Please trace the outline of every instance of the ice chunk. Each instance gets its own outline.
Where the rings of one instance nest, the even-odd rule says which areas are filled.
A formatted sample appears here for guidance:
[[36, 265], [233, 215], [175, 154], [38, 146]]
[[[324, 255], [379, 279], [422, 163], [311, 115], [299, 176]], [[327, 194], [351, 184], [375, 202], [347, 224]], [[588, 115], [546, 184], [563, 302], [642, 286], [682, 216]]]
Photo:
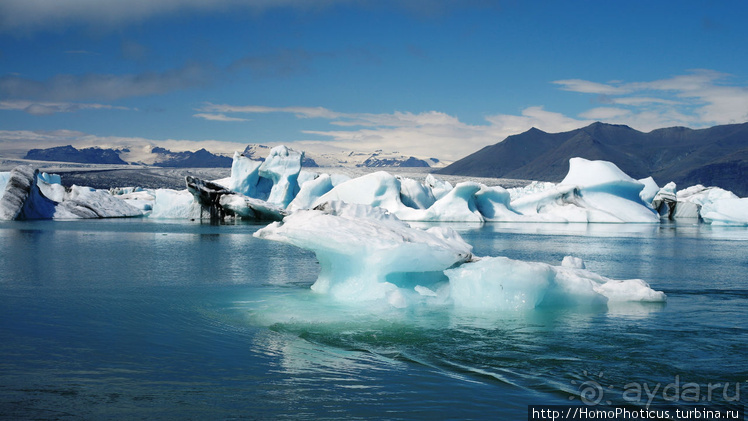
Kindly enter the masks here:
[[379, 171], [346, 181], [338, 185], [315, 201], [312, 206], [313, 207], [326, 202], [337, 201], [343, 201], [348, 203], [359, 204], [382, 207], [394, 213], [405, 207], [400, 198], [400, 180], [388, 173], [383, 171]]
[[701, 215], [705, 222], [715, 225], [748, 225], [748, 198], [726, 198], [706, 203], [701, 209]]
[[652, 202], [653, 207], [661, 218], [671, 218], [674, 212], [677, 201], [676, 190], [676, 185], [674, 182], [670, 182], [660, 189], [655, 196]]
[[252, 198], [237, 193], [233, 194], [222, 195], [218, 200], [218, 204], [226, 211], [243, 219], [263, 220], [272, 221], [277, 221], [282, 220], [287, 213], [281, 208], [268, 202]]
[[585, 265], [583, 260], [581, 258], [570, 256], [565, 256], [562, 261], [561, 266], [564, 267], [580, 269], [585, 269]]
[[[263, 163], [260, 161], [255, 161], [243, 155], [239, 152], [235, 152], [233, 158], [231, 170], [230, 181], [228, 187], [231, 190], [250, 197], [256, 197], [257, 193], [257, 187], [260, 181], [259, 168]], [[269, 194], [269, 189], [264, 195]]]
[[640, 196], [643, 202], [651, 204], [658, 192], [659, 192], [660, 188], [651, 176], [638, 181], [644, 185], [644, 187], [640, 193]]
[[278, 205], [285, 209], [299, 191], [298, 176], [301, 169], [301, 163], [303, 159], [303, 153], [281, 145], [273, 148], [266, 159], [260, 166], [258, 170], [259, 176], [271, 180], [272, 184], [272, 188], [267, 199], [269, 203]]
[[308, 181], [302, 184], [299, 192], [294, 199], [288, 206], [288, 210], [308, 209], [312, 208], [314, 202], [334, 188], [332, 177], [327, 174], [321, 174], [316, 179]]
[[73, 185], [70, 189], [65, 198], [59, 205], [54, 217], [56, 219], [65, 219], [69, 218], [73, 215], [80, 218], [116, 218], [142, 216], [143, 214], [141, 210], [130, 205], [126, 202], [112, 195], [107, 191], [94, 189], [89, 187]]
[[191, 193], [187, 190], [158, 189], [154, 191], [155, 200], [152, 207], [152, 211], [149, 216], [150, 218], [171, 219], [199, 219], [202, 217], [203, 209], [201, 205], [196, 201]]
[[10, 172], [0, 172], [0, 192], [4, 191], [7, 183], [10, 177]]
[[302, 211], [287, 216], [282, 223], [273, 223], [255, 233], [256, 237], [283, 242], [314, 251], [320, 264], [320, 274], [312, 289], [320, 293], [327, 293], [340, 300], [349, 301], [363, 301], [384, 299], [397, 306], [403, 305], [398, 286], [387, 280], [397, 278], [396, 274], [441, 271], [453, 265], [470, 259], [472, 247], [451, 229], [435, 227], [425, 231], [411, 228], [399, 221], [390, 219], [385, 220], [332, 215], [317, 211]]
[[39, 172], [29, 166], [21, 166], [12, 170], [0, 202], [0, 219], [12, 220], [41, 219], [100, 218], [141, 216], [142, 212], [110, 194], [106, 191], [97, 190], [87, 187], [74, 186], [68, 190], [56, 183], [50, 184], [44, 180], [58, 181], [58, 179], [47, 176], [39, 177]]
[[37, 187], [37, 170], [30, 166], [19, 166], [10, 171], [2, 197], [0, 197], [0, 220], [31, 219], [51, 219], [54, 215], [57, 203], [43, 196], [39, 191]]
[[384, 221], [399, 221], [399, 219], [384, 208], [367, 206], [369, 205], [352, 204], [340, 201], [333, 201], [331, 202], [327, 202], [317, 206], [314, 209], [330, 215], [342, 216], [350, 219], [357, 218], [372, 219]]
[[401, 187], [400, 195], [402, 203], [410, 208], [419, 209], [426, 209], [433, 205], [435, 201], [431, 188], [413, 179], [398, 177], [400, 179]]
[[612, 163], [605, 161], [591, 161], [580, 158], [571, 158], [569, 173], [559, 185], [552, 185], [536, 183], [510, 193], [513, 199], [510, 203], [511, 209], [531, 218], [527, 219], [539, 222], [648, 223], [658, 222], [658, 217], [649, 204], [642, 201], [640, 194], [645, 185], [628, 176]]
[[403, 206], [397, 209], [393, 212], [400, 219], [406, 221], [447, 222], [476, 222], [481, 223], [485, 220], [477, 208], [475, 195], [481, 188], [480, 184], [472, 182], [463, 182], [456, 185], [456, 186], [427, 209], [414, 209]]
[[272, 149], [264, 162], [255, 161], [235, 151], [228, 188], [233, 191], [252, 198], [264, 200], [283, 208], [287, 207], [299, 191], [298, 177], [301, 170], [301, 163], [303, 159], [303, 153], [281, 145]]
[[489, 187], [481, 185], [481, 189], [475, 194], [476, 206], [478, 210], [487, 221], [522, 221], [525, 217], [512, 209], [510, 203], [511, 196], [509, 191], [499, 186]]
[[580, 268], [564, 266], [553, 266], [543, 263], [518, 261], [503, 257], [488, 257], [444, 271], [449, 278], [452, 299], [456, 307], [475, 308], [497, 310], [524, 310], [542, 307], [575, 305], [590, 306], [601, 306], [613, 301], [663, 302], [667, 299], [664, 293], [652, 290], [644, 281], [638, 279], [619, 281], [609, 279]]
[[429, 187], [435, 200], [439, 200], [449, 192], [453, 187], [450, 183], [437, 178], [431, 174], [428, 174], [425, 178], [424, 184]]

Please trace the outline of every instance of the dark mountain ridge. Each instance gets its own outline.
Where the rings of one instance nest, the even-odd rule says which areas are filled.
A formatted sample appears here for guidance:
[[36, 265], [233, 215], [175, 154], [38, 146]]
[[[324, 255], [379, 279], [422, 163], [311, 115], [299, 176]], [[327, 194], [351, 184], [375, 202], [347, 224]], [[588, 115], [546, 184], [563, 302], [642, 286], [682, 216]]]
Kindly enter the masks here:
[[68, 162], [79, 163], [104, 164], [110, 164], [127, 165], [127, 163], [119, 157], [120, 150], [104, 149], [97, 147], [78, 149], [70, 145], [43, 149], [32, 149], [28, 151], [24, 159], [46, 161]]
[[715, 185], [732, 191], [741, 196], [748, 196], [748, 123], [717, 126], [704, 129], [691, 129], [683, 127], [664, 128], [645, 133], [624, 125], [615, 125], [596, 122], [583, 128], [561, 133], [549, 133], [533, 128], [524, 133], [507, 137], [504, 141], [484, 148], [436, 172], [441, 174], [537, 180], [558, 182], [562, 180], [568, 171], [568, 159], [575, 157], [613, 162], [626, 173], [637, 179], [652, 176], [660, 186], [674, 180], [680, 189], [696, 184], [711, 186]]

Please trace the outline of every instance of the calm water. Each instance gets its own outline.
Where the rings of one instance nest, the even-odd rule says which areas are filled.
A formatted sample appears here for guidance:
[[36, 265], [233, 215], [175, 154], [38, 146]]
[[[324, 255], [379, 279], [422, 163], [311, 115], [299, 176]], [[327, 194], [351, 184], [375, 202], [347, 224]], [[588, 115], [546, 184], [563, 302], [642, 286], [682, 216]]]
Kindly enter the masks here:
[[[644, 226], [507, 224], [460, 228], [477, 255], [493, 255], [558, 264], [565, 255], [583, 257], [589, 269], [612, 278], [641, 278], [668, 295], [668, 304], [622, 305], [603, 310], [559, 309], [518, 313], [458, 312], [448, 307], [421, 307], [402, 310], [345, 306], [309, 291], [319, 268], [312, 253], [250, 236], [260, 225], [214, 225], [133, 220], [99, 220], [95, 221], [1, 223], [0, 232], [0, 419], [307, 419], [378, 418], [527, 419], [527, 405], [599, 402], [646, 404], [647, 394], [635, 399], [636, 384], [653, 392], [652, 403], [666, 403], [674, 394], [679, 403], [694, 398], [720, 403], [748, 398], [748, 229], [687, 225]], [[674, 385], [664, 397], [662, 389]]]

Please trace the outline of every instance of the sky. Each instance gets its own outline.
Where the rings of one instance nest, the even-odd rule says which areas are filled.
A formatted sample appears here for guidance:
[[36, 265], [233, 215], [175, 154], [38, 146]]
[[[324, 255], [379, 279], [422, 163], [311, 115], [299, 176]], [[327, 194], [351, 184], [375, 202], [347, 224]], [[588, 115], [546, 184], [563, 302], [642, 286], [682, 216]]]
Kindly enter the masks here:
[[154, 145], [183, 151], [204, 147], [215, 152], [242, 150], [247, 143], [280, 144], [311, 151], [377, 150], [451, 161], [534, 127], [549, 132], [569, 131], [597, 121], [627, 125], [642, 131], [674, 126], [699, 127], [748, 122], [748, 1], [654, 1], [319, 0], [0, 0], [0, 157], [33, 148], [64, 145], [112, 147]]

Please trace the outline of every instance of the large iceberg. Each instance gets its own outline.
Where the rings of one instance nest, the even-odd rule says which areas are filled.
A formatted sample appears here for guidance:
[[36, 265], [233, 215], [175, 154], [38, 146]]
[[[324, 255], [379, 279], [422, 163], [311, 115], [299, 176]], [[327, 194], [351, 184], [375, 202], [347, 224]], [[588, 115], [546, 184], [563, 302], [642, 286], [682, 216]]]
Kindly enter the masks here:
[[[470, 259], [472, 247], [450, 228], [434, 227], [425, 231], [412, 228], [388, 214], [373, 210], [363, 218], [340, 209], [332, 214], [317, 210], [295, 212], [280, 222], [273, 223], [255, 233], [256, 237], [283, 242], [314, 251], [320, 264], [320, 274], [312, 289], [317, 292], [330, 294], [338, 299], [346, 301], [363, 301], [384, 299], [395, 307], [406, 307], [406, 297], [396, 283], [406, 273], [440, 273], [445, 269]], [[360, 214], [362, 206], [353, 206], [351, 212]]]
[[412, 228], [388, 212], [365, 205], [349, 205], [342, 202], [329, 202], [320, 205], [318, 210], [296, 212], [256, 232], [256, 237], [283, 242], [314, 251], [320, 264], [320, 274], [311, 289], [345, 302], [385, 301], [394, 307], [405, 307], [414, 302], [432, 300], [440, 304], [450, 303], [456, 307], [501, 310], [522, 310], [561, 305], [603, 306], [610, 302], [628, 301], [643, 302], [663, 302], [666, 298], [664, 293], [652, 290], [643, 280], [612, 280], [586, 270], [580, 259], [568, 258], [559, 266], [494, 257], [477, 258], [472, 256], [472, 247], [450, 228], [434, 227], [425, 231]]
[[581, 158], [571, 158], [568, 175], [557, 185], [535, 185], [528, 194], [521, 194], [510, 202], [510, 208], [526, 216], [533, 216], [538, 222], [587, 222], [618, 223], [652, 223], [659, 222], [659, 217], [652, 207], [641, 199], [640, 193], [646, 188], [644, 184], [628, 176], [612, 163], [605, 161], [592, 161]]
[[4, 185], [2, 197], [0, 197], [0, 220], [58, 219], [99, 218], [108, 218], [142, 216], [143, 212], [139, 209], [105, 191], [93, 189], [88, 187], [74, 186], [66, 188], [61, 185], [59, 176], [40, 173], [30, 166], [20, 166], [15, 168], [0, 179]]

